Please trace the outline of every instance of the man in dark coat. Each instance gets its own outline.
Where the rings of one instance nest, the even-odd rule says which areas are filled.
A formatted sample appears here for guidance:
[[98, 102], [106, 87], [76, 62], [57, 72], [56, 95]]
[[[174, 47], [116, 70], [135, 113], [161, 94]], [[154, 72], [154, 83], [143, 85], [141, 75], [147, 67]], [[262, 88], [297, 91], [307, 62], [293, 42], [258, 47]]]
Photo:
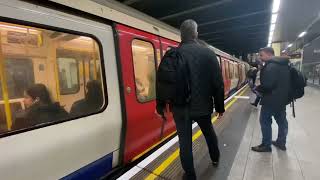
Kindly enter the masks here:
[[180, 157], [182, 166], [188, 179], [195, 179], [196, 177], [194, 167], [192, 151], [192, 120], [196, 121], [204, 135], [206, 140], [213, 165], [217, 165], [219, 160], [220, 154], [216, 135], [211, 122], [211, 115], [215, 104], [215, 110], [221, 118], [225, 110], [224, 107], [224, 86], [220, 68], [217, 58], [214, 52], [198, 42], [197, 37], [198, 35], [196, 22], [192, 20], [185, 20], [180, 27], [182, 41], [179, 48], [179, 52], [184, 60], [186, 61], [189, 69], [189, 76], [191, 95], [190, 103], [186, 105], [172, 105], [172, 109], [177, 131], [179, 137], [180, 153]]
[[[290, 74], [288, 65], [289, 59], [285, 57], [274, 57], [274, 52], [272, 48], [268, 47], [260, 49], [260, 59], [266, 63], [261, 70], [260, 77], [261, 85], [255, 89], [263, 95], [260, 104], [262, 105], [261, 109], [260, 118], [260, 122], [262, 134], [262, 144], [258, 146], [252, 148], [253, 151], [262, 152], [271, 152], [271, 143], [277, 147], [282, 150], [286, 150], [286, 139], [288, 132], [288, 123], [286, 117], [286, 105], [288, 104], [288, 100], [290, 83]], [[272, 130], [271, 126], [272, 122], [272, 116], [274, 117], [278, 125], [278, 137], [276, 141], [272, 141]]]

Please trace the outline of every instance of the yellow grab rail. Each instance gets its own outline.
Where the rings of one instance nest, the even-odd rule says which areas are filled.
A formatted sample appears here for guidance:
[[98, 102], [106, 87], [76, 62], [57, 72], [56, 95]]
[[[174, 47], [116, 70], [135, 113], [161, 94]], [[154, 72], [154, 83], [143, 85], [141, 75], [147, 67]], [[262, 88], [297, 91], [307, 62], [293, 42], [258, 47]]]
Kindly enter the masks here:
[[94, 68], [94, 80], [97, 80], [97, 69], [96, 62], [97, 58], [96, 53], [96, 48], [95, 43], [96, 45], [95, 41], [92, 40], [93, 44], [93, 54]]
[[2, 47], [1, 32], [0, 35], [0, 80], [2, 87], [2, 92], [4, 104], [5, 110], [6, 119], [7, 125], [7, 129], [10, 130], [11, 130], [12, 122], [12, 117], [11, 110], [9, 102], [8, 88], [7, 85], [5, 67], [4, 62], [4, 58], [3, 54]]

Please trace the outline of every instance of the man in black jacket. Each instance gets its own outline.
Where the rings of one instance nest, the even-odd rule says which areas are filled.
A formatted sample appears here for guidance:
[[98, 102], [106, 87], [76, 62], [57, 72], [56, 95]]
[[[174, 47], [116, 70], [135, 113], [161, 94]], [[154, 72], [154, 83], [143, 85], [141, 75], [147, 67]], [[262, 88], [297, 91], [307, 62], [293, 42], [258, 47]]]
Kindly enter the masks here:
[[192, 152], [192, 120], [196, 121], [204, 134], [206, 140], [213, 165], [217, 165], [219, 160], [220, 154], [216, 135], [211, 122], [211, 116], [215, 103], [215, 110], [221, 118], [225, 110], [224, 107], [224, 85], [218, 61], [214, 52], [198, 42], [197, 37], [198, 35], [196, 22], [192, 20], [185, 20], [180, 27], [182, 41], [179, 48], [179, 52], [188, 65], [189, 71], [189, 76], [191, 95], [190, 103], [185, 105], [178, 105], [172, 104], [172, 109], [177, 131], [179, 137], [180, 153], [180, 157], [182, 166], [188, 179], [195, 179], [196, 176], [194, 168]]
[[[288, 123], [286, 117], [286, 105], [288, 104], [288, 100], [290, 83], [290, 74], [288, 64], [290, 59], [283, 57], [274, 57], [274, 52], [271, 47], [261, 48], [259, 53], [261, 60], [265, 62], [265, 64], [261, 70], [260, 77], [261, 85], [255, 89], [263, 95], [260, 104], [262, 105], [261, 109], [260, 118], [260, 122], [262, 134], [262, 144], [258, 146], [252, 147], [252, 151], [263, 152], [271, 152], [271, 143], [277, 147], [282, 150], [286, 150], [286, 139], [288, 132]], [[272, 130], [271, 126], [272, 122], [272, 116], [274, 117], [278, 125], [278, 137], [276, 141], [272, 141]]]

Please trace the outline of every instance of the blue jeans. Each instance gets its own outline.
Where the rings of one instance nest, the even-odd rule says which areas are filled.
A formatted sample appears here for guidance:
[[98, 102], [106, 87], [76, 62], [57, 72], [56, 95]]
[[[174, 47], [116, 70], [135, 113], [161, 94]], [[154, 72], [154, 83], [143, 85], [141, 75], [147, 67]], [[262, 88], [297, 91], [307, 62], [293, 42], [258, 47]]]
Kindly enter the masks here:
[[278, 136], [276, 141], [280, 144], [283, 145], [287, 144], [286, 143], [286, 139], [288, 132], [288, 122], [286, 118], [286, 110], [285, 106], [282, 110], [273, 110], [272, 108], [262, 105], [261, 110], [260, 118], [260, 122], [262, 134], [262, 144], [266, 146], [270, 147], [272, 143], [272, 126], [271, 128], [272, 120], [272, 115], [276, 121], [278, 125]]

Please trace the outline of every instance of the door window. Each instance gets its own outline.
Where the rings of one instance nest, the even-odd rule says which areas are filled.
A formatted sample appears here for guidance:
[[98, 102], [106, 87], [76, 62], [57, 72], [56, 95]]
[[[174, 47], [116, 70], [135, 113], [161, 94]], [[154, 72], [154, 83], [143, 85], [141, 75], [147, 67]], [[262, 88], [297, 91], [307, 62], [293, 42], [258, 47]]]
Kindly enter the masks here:
[[150, 101], [155, 99], [156, 94], [155, 93], [155, 80], [156, 76], [155, 71], [155, 51], [153, 46], [152, 43], [145, 41], [136, 39], [132, 41], [132, 52], [133, 56], [134, 72], [135, 77], [136, 93], [138, 101], [142, 103]]

